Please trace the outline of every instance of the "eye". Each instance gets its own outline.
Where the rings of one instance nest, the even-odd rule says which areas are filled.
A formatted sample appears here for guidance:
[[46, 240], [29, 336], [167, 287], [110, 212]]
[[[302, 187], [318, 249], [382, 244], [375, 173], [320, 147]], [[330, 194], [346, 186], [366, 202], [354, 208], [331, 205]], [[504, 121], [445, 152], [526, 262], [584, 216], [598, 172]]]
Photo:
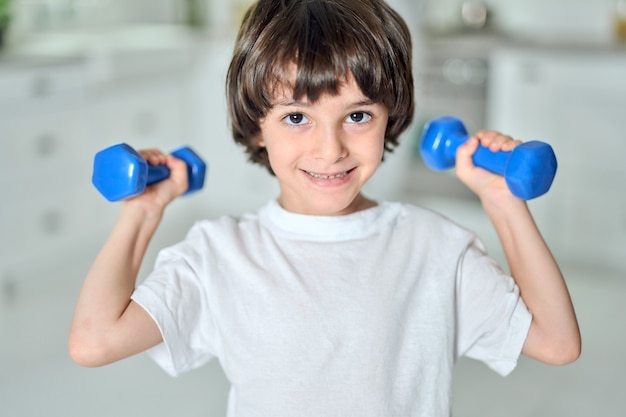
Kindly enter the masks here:
[[284, 117], [284, 119], [283, 119], [287, 124], [292, 125], [300, 125], [304, 124], [309, 120], [301, 113], [291, 113]]
[[371, 119], [371, 115], [369, 113], [363, 112], [352, 112], [345, 120], [349, 123], [363, 123], [368, 121]]

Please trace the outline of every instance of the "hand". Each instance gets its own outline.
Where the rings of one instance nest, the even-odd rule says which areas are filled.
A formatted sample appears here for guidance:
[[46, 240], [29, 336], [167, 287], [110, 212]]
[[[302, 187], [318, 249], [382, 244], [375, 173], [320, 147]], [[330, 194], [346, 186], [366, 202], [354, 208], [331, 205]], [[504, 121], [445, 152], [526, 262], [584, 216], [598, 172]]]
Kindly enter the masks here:
[[456, 176], [482, 199], [488, 198], [492, 200], [498, 200], [501, 198], [513, 197], [505, 182], [504, 177], [490, 172], [474, 165], [472, 157], [478, 148], [479, 144], [494, 152], [501, 151], [510, 151], [523, 142], [511, 137], [495, 131], [482, 130], [478, 132], [457, 149], [456, 168]]
[[125, 202], [134, 205], [139, 204], [153, 206], [161, 210], [177, 197], [183, 194], [188, 188], [188, 179], [187, 166], [185, 162], [171, 155], [162, 153], [159, 149], [145, 149], [138, 151], [143, 158], [151, 165], [166, 165], [170, 170], [170, 176], [166, 179], [153, 184], [146, 187], [145, 191], [141, 194], [132, 198], [125, 200]]

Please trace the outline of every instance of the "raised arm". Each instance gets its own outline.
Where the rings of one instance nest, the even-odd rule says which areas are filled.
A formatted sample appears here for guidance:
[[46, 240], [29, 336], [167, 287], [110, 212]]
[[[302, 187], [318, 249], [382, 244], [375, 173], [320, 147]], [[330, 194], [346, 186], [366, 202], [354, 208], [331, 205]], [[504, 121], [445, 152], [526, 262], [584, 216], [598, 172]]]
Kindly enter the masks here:
[[566, 364], [574, 361], [579, 357], [581, 349], [581, 339], [577, 320], [568, 290], [559, 267], [535, 223], [526, 202], [515, 197], [510, 193], [502, 177], [492, 174], [473, 165], [471, 158], [477, 147], [479, 142], [493, 150], [510, 150], [519, 143], [508, 136], [489, 131], [481, 131], [457, 150], [457, 176], [477, 194], [498, 235], [508, 262], [511, 274], [519, 287], [522, 298], [533, 315], [531, 326], [523, 348], [523, 354], [546, 363], [557, 365]]
[[143, 351], [159, 343], [161, 339], [160, 331], [150, 316], [130, 298], [135, 287], [137, 275], [149, 243], [161, 220], [165, 207], [174, 199], [187, 189], [187, 170], [184, 162], [154, 150], [140, 152], [150, 164], [167, 164], [171, 171], [169, 179], [150, 186], [142, 195], [122, 202], [120, 214], [107, 240], [98, 254], [87, 275], [78, 299], [69, 335], [69, 353], [73, 360], [81, 365], [90, 367], [104, 365]]

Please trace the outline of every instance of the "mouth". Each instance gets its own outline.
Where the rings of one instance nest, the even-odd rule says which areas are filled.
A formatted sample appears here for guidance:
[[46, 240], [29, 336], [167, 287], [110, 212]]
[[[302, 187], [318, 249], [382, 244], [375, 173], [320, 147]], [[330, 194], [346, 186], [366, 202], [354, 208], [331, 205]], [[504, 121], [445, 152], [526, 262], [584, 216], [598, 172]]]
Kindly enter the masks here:
[[310, 176], [317, 179], [325, 180], [340, 179], [345, 177], [349, 175], [354, 169], [354, 168], [350, 169], [350, 170], [338, 173], [332, 174], [323, 174], [304, 170], [305, 173]]

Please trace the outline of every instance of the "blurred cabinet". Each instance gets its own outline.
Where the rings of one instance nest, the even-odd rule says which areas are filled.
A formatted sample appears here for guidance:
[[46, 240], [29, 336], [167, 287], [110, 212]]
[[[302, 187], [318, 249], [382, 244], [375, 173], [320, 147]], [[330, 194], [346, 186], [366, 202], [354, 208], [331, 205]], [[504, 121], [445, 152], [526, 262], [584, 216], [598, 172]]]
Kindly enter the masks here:
[[114, 86], [98, 96], [93, 105], [91, 118], [97, 121], [100, 127], [99, 136], [114, 142], [127, 142], [136, 148], [155, 147], [165, 147], [164, 151], [177, 140], [184, 140], [184, 125], [182, 80], [168, 78], [141, 84], [136, 84], [129, 88]]
[[451, 115], [462, 119], [469, 133], [474, 132], [485, 127], [486, 111], [487, 82], [489, 78], [488, 58], [492, 50], [507, 41], [501, 37], [479, 32], [473, 33], [464, 33], [460, 35], [444, 35], [424, 34], [420, 37], [416, 37], [416, 58], [415, 63], [416, 101], [417, 105], [414, 126], [416, 131], [412, 132], [414, 163], [410, 171], [410, 178], [407, 190], [416, 195], [460, 198], [477, 201], [475, 195], [466, 187], [460, 183], [452, 171], [444, 172], [434, 172], [424, 164], [418, 151], [418, 147], [423, 127], [431, 119], [442, 116]]
[[489, 126], [525, 140], [537, 139], [552, 143], [559, 163], [557, 175], [549, 193], [530, 203], [537, 220], [551, 246], [560, 259], [626, 271], [626, 165], [623, 160], [626, 153], [626, 131], [622, 125], [626, 113], [626, 51], [566, 51], [523, 49], [506, 49], [496, 53], [492, 56], [489, 95]]
[[182, 62], [178, 69], [172, 71], [172, 62], [164, 55], [167, 71], [161, 71], [152, 60], [141, 76], [132, 78], [119, 77], [103, 80], [93, 76], [87, 61], [79, 59], [34, 65], [30, 63], [0, 64], [0, 186], [3, 191], [0, 200], [0, 285], [11, 286], [8, 281], [22, 281], [40, 276], [45, 280], [46, 271], [78, 262], [93, 256], [93, 251], [101, 244], [117, 213], [118, 207], [104, 201], [91, 184], [93, 155], [100, 149], [119, 142], [126, 142], [137, 148], [152, 146], [167, 150], [184, 142], [187, 131], [183, 105], [188, 62]]
[[[81, 67], [75, 63], [65, 63], [46, 66], [22, 66], [2, 67], [0, 73], [0, 183], [2, 189], [0, 229], [0, 265], [5, 265], [5, 270], [15, 263], [26, 261], [23, 265], [30, 267], [47, 261], [40, 254], [52, 254], [61, 242], [65, 242], [75, 234], [87, 229], [90, 221], [76, 201], [80, 189], [77, 185], [86, 165], [80, 159], [86, 153], [85, 142], [87, 127], [83, 111], [85, 101], [86, 81]], [[22, 269], [11, 267], [11, 276], [21, 275]]]

